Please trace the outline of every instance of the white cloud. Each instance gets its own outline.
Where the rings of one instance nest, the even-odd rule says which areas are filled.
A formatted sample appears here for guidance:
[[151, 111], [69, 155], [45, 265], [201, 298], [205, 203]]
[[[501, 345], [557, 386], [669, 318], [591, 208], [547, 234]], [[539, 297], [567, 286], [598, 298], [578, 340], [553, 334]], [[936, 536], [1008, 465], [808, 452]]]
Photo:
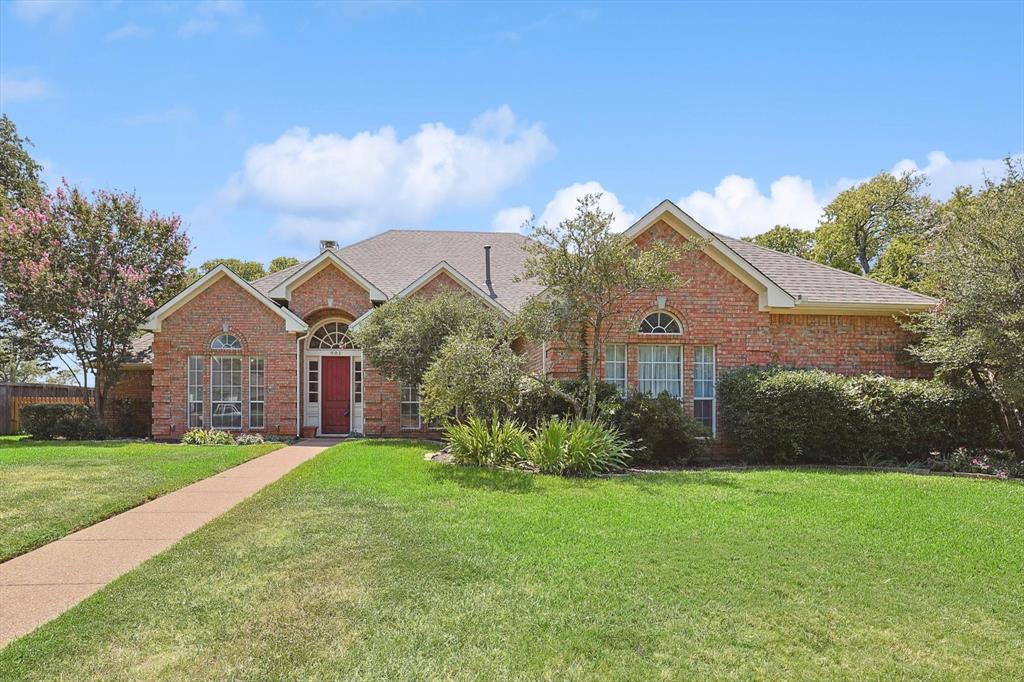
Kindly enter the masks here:
[[679, 206], [707, 228], [734, 236], [744, 236], [761, 232], [777, 224], [788, 224], [794, 227], [807, 228], [815, 225], [821, 213], [822, 202], [816, 195], [812, 182], [797, 176], [785, 176], [771, 183], [768, 196], [762, 194], [754, 180], [736, 175], [729, 175], [721, 180], [712, 193], [696, 191], [678, 200]]
[[182, 105], [177, 105], [167, 110], [156, 112], [145, 113], [125, 118], [124, 121], [128, 126], [139, 127], [153, 125], [178, 124], [190, 123], [195, 120], [196, 116], [194, 111], [190, 108]]
[[531, 219], [533, 214], [530, 208], [526, 205], [522, 206], [506, 208], [497, 212], [492, 220], [492, 228], [498, 232], [520, 232], [524, 224]]
[[191, 37], [211, 33], [221, 28], [242, 35], [253, 35], [259, 33], [263, 27], [262, 19], [259, 15], [249, 11], [245, 4], [242, 0], [205, 0], [197, 5], [191, 17], [179, 26], [177, 33], [179, 37]]
[[521, 180], [534, 165], [554, 151], [540, 124], [524, 125], [506, 105], [477, 117], [466, 133], [458, 133], [442, 123], [423, 124], [417, 132], [401, 140], [391, 126], [346, 137], [335, 133], [314, 135], [302, 127], [289, 130], [271, 143], [254, 145], [246, 152], [243, 169], [231, 178], [221, 194], [229, 201], [255, 204], [278, 213], [277, 225], [282, 232], [313, 240], [312, 229], [320, 230], [319, 235], [352, 236], [385, 226], [420, 223], [441, 208], [479, 204], [492, 199], [501, 191]]
[[0, 101], [26, 101], [44, 98], [50, 94], [48, 84], [39, 78], [28, 78], [22, 79], [5, 76], [0, 76]]
[[[845, 177], [828, 186], [816, 188], [812, 181], [798, 176], [784, 176], [772, 182], [766, 196], [753, 179], [730, 174], [721, 180], [712, 193], [696, 191], [677, 200], [680, 207], [709, 229], [738, 237], [760, 233], [779, 223], [809, 230], [817, 225], [824, 206], [840, 192], [868, 179]], [[942, 151], [933, 151], [927, 155], [927, 165], [921, 166], [911, 159], [905, 159], [895, 164], [889, 171], [896, 174], [907, 171], [924, 173], [928, 181], [925, 192], [938, 199], [946, 199], [955, 187], [961, 185], [979, 186], [986, 175], [994, 179], [1002, 178], [1004, 162], [1000, 159], [952, 160]]]
[[625, 210], [623, 206], [615, 194], [604, 189], [598, 181], [589, 181], [582, 183], [576, 183], [557, 191], [552, 199], [548, 203], [538, 219], [538, 223], [554, 226], [562, 221], [575, 215], [577, 208], [577, 199], [586, 194], [602, 193], [601, 198], [598, 203], [599, 207], [603, 210], [614, 214], [614, 221], [612, 227], [615, 231], [623, 231], [636, 221], [637, 216]]
[[82, 7], [81, 3], [68, 0], [16, 0], [12, 6], [12, 11], [15, 16], [31, 23], [47, 22], [54, 28], [62, 29], [67, 27], [75, 14]]
[[[556, 226], [564, 220], [575, 215], [577, 210], [577, 199], [587, 194], [602, 194], [597, 206], [603, 210], [613, 214], [612, 230], [623, 231], [636, 221], [637, 216], [627, 211], [614, 193], [608, 191], [596, 180], [582, 183], [575, 183], [556, 191], [553, 198], [548, 202], [537, 220], [538, 225]], [[533, 211], [526, 205], [502, 209], [492, 218], [492, 227], [495, 231], [510, 232], [520, 232], [524, 222], [532, 217]]]
[[106, 34], [105, 39], [108, 41], [116, 41], [125, 39], [140, 38], [145, 38], [152, 35], [152, 30], [134, 23], [128, 23]]

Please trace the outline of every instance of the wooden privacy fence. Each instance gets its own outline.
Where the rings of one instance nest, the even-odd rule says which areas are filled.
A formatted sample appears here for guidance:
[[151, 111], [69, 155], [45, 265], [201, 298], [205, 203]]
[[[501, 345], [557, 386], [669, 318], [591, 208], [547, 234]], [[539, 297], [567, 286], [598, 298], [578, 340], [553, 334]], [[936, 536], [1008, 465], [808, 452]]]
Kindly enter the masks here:
[[20, 408], [27, 405], [43, 403], [72, 403], [83, 404], [91, 393], [93, 389], [86, 389], [76, 386], [66, 386], [46, 384], [6, 383], [0, 383], [0, 435], [20, 433]]

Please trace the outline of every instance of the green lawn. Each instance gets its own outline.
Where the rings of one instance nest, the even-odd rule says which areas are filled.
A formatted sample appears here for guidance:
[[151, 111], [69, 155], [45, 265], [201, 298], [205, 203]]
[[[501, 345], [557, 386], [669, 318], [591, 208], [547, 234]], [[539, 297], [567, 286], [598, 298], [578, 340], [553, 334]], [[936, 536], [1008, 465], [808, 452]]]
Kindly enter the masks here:
[[200, 447], [136, 442], [39, 442], [5, 437], [0, 442], [0, 561], [8, 559], [156, 497], [278, 448], [280, 445]]
[[461, 468], [422, 461], [427, 444], [363, 441], [340, 445], [312, 460], [43, 628], [0, 651], [0, 670], [17, 679], [524, 679], [839, 678], [852, 679], [1017, 679], [1024, 666], [1024, 486], [1004, 482], [904, 475], [783, 471], [672, 473], [598, 480], [573, 480]]

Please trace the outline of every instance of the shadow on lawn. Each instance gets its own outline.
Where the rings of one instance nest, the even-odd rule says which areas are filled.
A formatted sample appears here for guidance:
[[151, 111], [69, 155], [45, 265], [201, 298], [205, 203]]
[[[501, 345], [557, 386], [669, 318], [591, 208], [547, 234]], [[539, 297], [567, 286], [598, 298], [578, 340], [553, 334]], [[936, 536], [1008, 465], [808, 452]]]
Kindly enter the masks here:
[[523, 494], [538, 491], [535, 475], [527, 473], [495, 469], [487, 469], [446, 464], [441, 466], [431, 467], [431, 473], [436, 481], [444, 483], [452, 483], [466, 488], [479, 489], [518, 494]]

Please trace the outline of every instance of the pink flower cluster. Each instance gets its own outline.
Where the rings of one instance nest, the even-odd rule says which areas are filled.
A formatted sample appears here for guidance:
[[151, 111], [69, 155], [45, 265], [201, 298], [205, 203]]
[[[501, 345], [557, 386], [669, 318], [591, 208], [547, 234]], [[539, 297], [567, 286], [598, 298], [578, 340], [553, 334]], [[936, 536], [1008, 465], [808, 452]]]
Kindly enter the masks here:
[[48, 252], [44, 252], [38, 260], [32, 260], [26, 259], [20, 262], [18, 266], [18, 272], [24, 278], [32, 280], [36, 280], [46, 272], [50, 266], [50, 261]]

